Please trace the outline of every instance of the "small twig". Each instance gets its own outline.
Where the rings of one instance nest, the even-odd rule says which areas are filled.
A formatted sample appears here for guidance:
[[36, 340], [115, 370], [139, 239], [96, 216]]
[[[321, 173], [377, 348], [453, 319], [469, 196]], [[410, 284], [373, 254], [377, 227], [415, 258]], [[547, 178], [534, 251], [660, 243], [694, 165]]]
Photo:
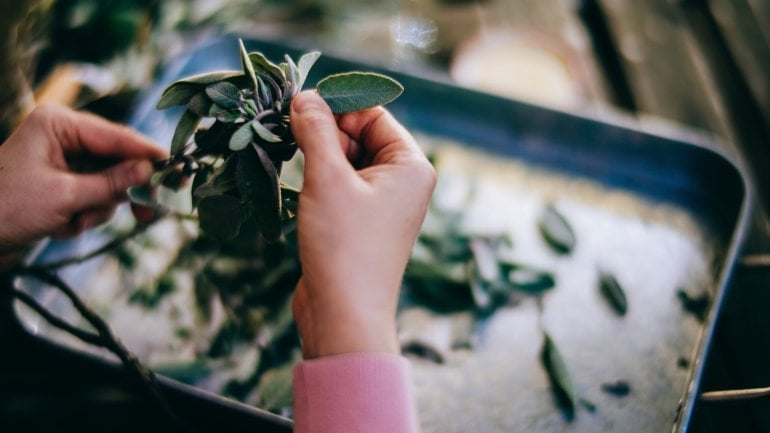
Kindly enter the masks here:
[[172, 421], [182, 425], [181, 420], [177, 417], [164, 398], [156, 380], [154, 373], [144, 367], [135, 356], [128, 351], [110, 329], [109, 325], [88, 307], [77, 295], [72, 288], [57, 275], [48, 272], [44, 269], [31, 267], [18, 270], [20, 274], [30, 276], [58, 289], [70, 300], [75, 308], [98, 333], [99, 341], [97, 345], [106, 348], [118, 357], [121, 361], [143, 384], [156, 402]]
[[121, 235], [117, 236], [100, 247], [82, 256], [72, 257], [52, 262], [36, 265], [21, 269], [19, 273], [25, 273], [32, 274], [38, 271], [54, 270], [73, 265], [82, 263], [98, 256], [116, 248], [128, 240], [145, 231], [149, 225], [146, 224], [137, 224], [133, 229]]
[[70, 324], [54, 315], [37, 302], [33, 297], [18, 289], [14, 288], [11, 291], [12, 296], [33, 310], [51, 325], [60, 329], [76, 337], [84, 342], [95, 346], [104, 347], [103, 341], [100, 336], [91, 332], [85, 331]]
[[762, 397], [770, 395], [770, 387], [765, 387], [761, 388], [755, 388], [731, 390], [711, 391], [701, 393], [700, 398], [703, 401], [729, 401], [751, 399]]

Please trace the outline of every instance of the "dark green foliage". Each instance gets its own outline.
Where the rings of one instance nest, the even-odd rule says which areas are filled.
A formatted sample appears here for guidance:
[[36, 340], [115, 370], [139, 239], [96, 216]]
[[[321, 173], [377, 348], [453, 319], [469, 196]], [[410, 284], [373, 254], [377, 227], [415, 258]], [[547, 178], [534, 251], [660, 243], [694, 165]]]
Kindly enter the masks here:
[[570, 421], [574, 418], [575, 410], [579, 400], [577, 394], [576, 387], [562, 355], [549, 335], [546, 332], [541, 355], [541, 362], [547, 373], [558, 404], [562, 410], [566, 419]]
[[569, 254], [575, 246], [576, 241], [574, 233], [570, 225], [561, 213], [559, 213], [553, 205], [547, 205], [537, 225], [543, 238], [554, 251], [560, 254]]

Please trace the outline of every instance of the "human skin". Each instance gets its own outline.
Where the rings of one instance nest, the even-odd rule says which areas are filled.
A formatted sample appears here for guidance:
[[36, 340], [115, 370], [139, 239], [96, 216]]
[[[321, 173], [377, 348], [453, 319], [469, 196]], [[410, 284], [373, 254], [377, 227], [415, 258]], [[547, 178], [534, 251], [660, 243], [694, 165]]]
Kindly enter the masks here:
[[112, 214], [117, 204], [125, 199], [125, 191], [130, 186], [146, 183], [152, 174], [151, 160], [167, 158], [166, 153], [144, 137], [124, 126], [109, 122], [94, 115], [75, 111], [61, 106], [45, 104], [35, 109], [0, 147], [0, 255], [0, 270], [6, 270], [15, 264], [28, 245], [47, 236], [68, 237], [106, 221]]
[[306, 91], [293, 98], [291, 109], [292, 132], [305, 158], [304, 185], [299, 201], [298, 222], [299, 249], [303, 272], [293, 299], [293, 312], [303, 344], [303, 354], [306, 359], [355, 352], [400, 353], [396, 332], [395, 319], [398, 295], [404, 270], [427, 211], [428, 204], [437, 180], [435, 171], [411, 135], [382, 107], [335, 116], [315, 91]]

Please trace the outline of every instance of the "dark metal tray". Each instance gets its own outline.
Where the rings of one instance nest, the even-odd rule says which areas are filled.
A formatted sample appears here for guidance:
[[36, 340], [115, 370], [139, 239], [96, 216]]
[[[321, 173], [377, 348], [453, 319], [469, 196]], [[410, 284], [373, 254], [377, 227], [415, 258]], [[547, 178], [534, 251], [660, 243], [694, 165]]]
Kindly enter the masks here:
[[[406, 89], [402, 97], [388, 107], [400, 121], [417, 134], [444, 138], [478, 150], [492, 159], [512, 160], [567, 180], [587, 181], [612, 194], [626, 194], [652, 206], [672, 207], [692, 220], [699, 231], [697, 237], [711, 248], [710, 262], [699, 277], [706, 281], [712, 301], [704, 322], [689, 327], [698, 331], [690, 353], [675, 353], [674, 357], [686, 356], [688, 363], [678, 405], [656, 406], [654, 387], [638, 386], [649, 406], [645, 410], [624, 418], [624, 404], [611, 409], [600, 404], [596, 414], [589, 414], [569, 425], [557, 418], [529, 424], [526, 430], [539, 431], [649, 431], [649, 425], [673, 425], [674, 431], [686, 432], [697, 396], [705, 358], [740, 244], [745, 233], [752, 197], [751, 188], [739, 159], [729, 155], [715, 142], [692, 132], [668, 129], [665, 134], [647, 132], [638, 128], [628, 119], [599, 120], [542, 108], [457, 87], [450, 84], [391, 71], [383, 71], [399, 80]], [[172, 110], [159, 112], [153, 108], [163, 87], [181, 76], [217, 69], [238, 69], [240, 65], [235, 39], [226, 38], [209, 43], [169, 65], [136, 111], [132, 125], [161, 143], [169, 143], [178, 113]], [[261, 427], [268, 431], [289, 431], [291, 424], [288, 420], [164, 378], [161, 385], [169, 390], [172, 404], [200, 407], [195, 417], [229, 417], [230, 431], [237, 431]], [[504, 431], [500, 420], [517, 421], [511, 413], [534, 404], [513, 390], [510, 400], [490, 404], [490, 417]], [[318, 78], [337, 71], [378, 69], [334, 57], [322, 56], [307, 82], [315, 83]], [[261, 51], [271, 58], [282, 58], [284, 53], [294, 56], [301, 51], [275, 42], [247, 41], [247, 49]], [[640, 359], [629, 359], [629, 368], [646, 372], [657, 367]], [[459, 423], [461, 430], [469, 431], [471, 425], [481, 428], [476, 420], [477, 415], [465, 417], [468, 424]], [[433, 386], [444, 393], [463, 390], [422, 383], [421, 388]], [[437, 412], [424, 420], [426, 432], [440, 427], [429, 427]], [[82, 354], [84, 362], [105, 363], [89, 355]], [[624, 332], [604, 329], [598, 338]], [[552, 326], [554, 332], [570, 327], [569, 323]], [[592, 376], [606, 366], [589, 359], [583, 362], [599, 364]], [[541, 385], [545, 381], [544, 374], [532, 373]], [[595, 378], [594, 388], [611, 378]], [[566, 347], [565, 353], [579, 354], [579, 350]], [[466, 398], [485, 398], [471, 392]], [[597, 398], [591, 389], [584, 389], [593, 399]], [[465, 414], [460, 412], [453, 419], [462, 420]], [[668, 350], [666, 344], [661, 343], [661, 350]], [[506, 383], [517, 384], [515, 377]], [[424, 368], [416, 361], [416, 370]], [[419, 391], [418, 397], [430, 394]], [[644, 328], [633, 331], [644, 334]]]

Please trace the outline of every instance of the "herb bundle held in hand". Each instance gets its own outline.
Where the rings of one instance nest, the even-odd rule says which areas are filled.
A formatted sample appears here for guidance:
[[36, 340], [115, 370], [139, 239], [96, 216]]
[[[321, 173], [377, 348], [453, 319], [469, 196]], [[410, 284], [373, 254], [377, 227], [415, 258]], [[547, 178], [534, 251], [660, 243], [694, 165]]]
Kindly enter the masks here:
[[[296, 63], [287, 55], [283, 63], [275, 64], [258, 52], [248, 53], [241, 40], [240, 49], [243, 71], [218, 71], [191, 76], [171, 84], [163, 93], [156, 107], [160, 109], [181, 105], [187, 106], [172, 137], [171, 157], [159, 166], [151, 182], [153, 187], [161, 185], [178, 190], [184, 178], [195, 174], [191, 191], [193, 207], [197, 208], [201, 230], [221, 240], [232, 239], [238, 235], [243, 224], [251, 220], [266, 241], [273, 242], [281, 238], [284, 223], [295, 218], [299, 192], [279, 181], [282, 164], [293, 157], [297, 148], [290, 126], [289, 113], [291, 101], [301, 90], [310, 70], [321, 54], [317, 52], [306, 53]], [[401, 94], [403, 87], [392, 78], [374, 73], [352, 72], [328, 76], [317, 84], [318, 92], [335, 113], [355, 112], [391, 102]], [[155, 207], [148, 188], [133, 188], [128, 194], [135, 203]], [[207, 128], [198, 128], [203, 118], [211, 118], [214, 122]]]

